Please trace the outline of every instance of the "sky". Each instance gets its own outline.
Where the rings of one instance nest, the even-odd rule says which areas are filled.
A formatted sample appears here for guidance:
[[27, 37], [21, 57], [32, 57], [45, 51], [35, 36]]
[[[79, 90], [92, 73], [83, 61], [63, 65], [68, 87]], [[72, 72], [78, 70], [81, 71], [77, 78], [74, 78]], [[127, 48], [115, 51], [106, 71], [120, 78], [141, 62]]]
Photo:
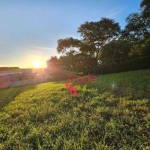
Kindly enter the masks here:
[[99, 21], [103, 17], [113, 19], [118, 22], [123, 30], [126, 24], [125, 18], [131, 13], [140, 11], [139, 10], [141, 0], [0, 0], [0, 67], [13, 67], [28, 68], [32, 68], [32, 62], [37, 59], [42, 61], [42, 67], [46, 67], [46, 61], [52, 56], [60, 56], [57, 52], [57, 42], [59, 39], [63, 39], [67, 37], [71, 37], [80, 39], [81, 37], [77, 30], [79, 26], [87, 21]]

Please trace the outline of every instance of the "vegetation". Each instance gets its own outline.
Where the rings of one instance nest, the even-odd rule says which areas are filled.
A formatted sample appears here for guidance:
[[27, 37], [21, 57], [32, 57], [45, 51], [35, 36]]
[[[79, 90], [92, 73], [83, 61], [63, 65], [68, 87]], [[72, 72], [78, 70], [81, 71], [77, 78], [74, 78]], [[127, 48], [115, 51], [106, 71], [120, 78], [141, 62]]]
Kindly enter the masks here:
[[150, 145], [149, 140], [150, 134], [150, 70], [140, 70], [138, 71], [105, 75], [100, 75], [96, 84], [90, 84], [85, 86], [76, 85], [78, 92], [78, 96], [73, 96], [69, 94], [65, 87], [65, 81], [61, 82], [52, 82], [29, 86], [5, 89], [0, 91], [0, 102], [1, 106], [0, 117], [0, 149], [3, 150], [115, 150], [119, 149], [126, 150], [135, 150], [139, 149], [144, 150], [150, 150]]
[[[150, 64], [150, 2], [149, 0], [141, 0], [140, 13], [132, 13], [126, 18], [127, 24], [122, 32], [118, 23], [111, 19], [107, 18], [103, 18], [96, 22], [85, 22], [77, 29], [81, 36], [81, 40], [71, 38], [59, 39], [58, 44], [57, 51], [63, 54], [60, 58], [52, 57], [47, 61], [47, 73], [52, 76], [54, 81], [65, 79], [64, 81], [56, 82], [52, 82], [28, 86], [11, 88], [0, 90], [0, 149], [3, 150], [121, 150], [150, 150], [150, 70], [146, 70], [132, 71], [135, 70], [149, 68]], [[84, 74], [99, 74], [98, 81], [94, 84], [90, 83], [86, 85], [73, 84], [77, 89], [77, 96], [72, 96], [67, 90], [65, 86], [67, 75]], [[4, 68], [0, 68], [3, 72]], [[117, 72], [124, 72], [122, 73], [115, 73]]]
[[20, 72], [22, 70], [18, 67], [0, 67], [0, 73], [5, 73], [16, 72]]
[[[72, 71], [82, 74], [92, 73], [96, 74], [99, 73], [100, 68], [103, 68], [104, 72], [102, 73], [109, 73], [125, 71], [129, 71], [131, 65], [133, 70], [149, 68], [149, 65], [146, 65], [146, 60], [145, 62], [146, 57], [150, 57], [150, 0], [142, 0], [140, 6], [140, 11], [135, 13], [130, 14], [126, 19], [126, 24], [125, 28], [121, 31], [119, 24], [114, 20], [107, 18], [102, 18], [98, 21], [94, 22], [92, 21], [90, 22], [86, 21], [85, 23], [81, 24], [77, 31], [81, 35], [81, 39], [79, 40], [72, 37], [58, 40], [58, 44], [57, 49], [58, 53], [64, 54], [59, 58], [51, 57], [48, 61], [48, 67], [54, 66], [53, 65], [54, 58], [57, 59], [57, 63], [58, 67]], [[132, 65], [132, 62], [137, 62], [141, 57], [144, 58], [142, 62], [143, 68]], [[121, 68], [123, 63], [128, 64], [125, 70]], [[113, 70], [111, 68], [113, 67], [107, 67], [113, 65], [117, 69]], [[148, 64], [150, 63], [149, 60]]]

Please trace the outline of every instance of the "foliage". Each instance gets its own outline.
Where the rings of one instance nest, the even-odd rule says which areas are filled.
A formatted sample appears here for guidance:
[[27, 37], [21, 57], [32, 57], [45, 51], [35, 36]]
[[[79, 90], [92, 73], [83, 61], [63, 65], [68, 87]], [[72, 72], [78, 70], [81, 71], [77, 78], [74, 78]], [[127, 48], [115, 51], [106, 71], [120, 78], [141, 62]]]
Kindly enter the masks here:
[[129, 58], [128, 53], [129, 55], [131, 45], [130, 44], [128, 41], [124, 41], [120, 39], [121, 40], [114, 40], [104, 46], [101, 51], [100, 55], [100, 59], [102, 62], [102, 64], [119, 63], [122, 62], [128, 59]]
[[70, 52], [75, 50], [75, 48], [77, 48], [80, 42], [81, 41], [77, 39], [73, 39], [72, 37], [64, 39], [59, 39], [58, 41], [57, 52], [59, 53], [63, 53]]
[[80, 33], [83, 38], [83, 42], [86, 44], [94, 47], [95, 57], [98, 58], [98, 54], [99, 54], [101, 49], [106, 43], [115, 38], [119, 35], [120, 29], [120, 28], [119, 24], [114, 21], [114, 20], [106, 18], [102, 18], [100, 21], [94, 22], [86, 22], [83, 24], [78, 28], [78, 32]]
[[103, 64], [101, 65], [101, 69], [103, 72], [103, 74], [113, 73], [122, 72], [129, 71], [138, 70], [145, 69], [149, 69], [150, 63], [150, 56], [140, 56], [142, 57], [137, 57], [130, 59], [124, 61], [119, 63], [113, 63]]
[[122, 37], [127, 40], [131, 42], [132, 42], [133, 45], [131, 49], [130, 55], [136, 57], [134, 56], [145, 55], [150, 54], [147, 49], [147, 45], [149, 45], [150, 31], [150, 1], [146, 0], [142, 0], [140, 7], [140, 12], [138, 13], [133, 13], [131, 14], [126, 18], [127, 24], [125, 28], [122, 32]]
[[146, 20], [146, 25], [149, 29], [150, 27], [150, 1], [148, 0], [142, 0], [141, 4], [140, 5], [142, 18]]
[[[57, 52], [64, 54], [58, 60], [59, 67], [68, 70], [76, 72], [78, 74], [96, 73], [103, 68], [104, 72], [111, 73], [116, 71], [120, 72], [120, 70], [124, 71], [131, 70], [128, 68], [133, 68], [134, 71], [136, 68], [145, 69], [145, 66], [149, 67], [144, 63], [148, 60], [140, 59], [144, 62], [137, 62], [137, 65], [134, 64], [139, 57], [150, 56], [150, 49], [149, 51], [150, 43], [150, 0], [142, 0], [140, 6], [140, 10], [141, 11], [129, 14], [126, 20], [127, 23], [124, 29], [121, 31], [119, 24], [112, 19], [106, 18], [102, 18], [98, 21], [93, 22], [93, 21], [90, 22], [86, 21], [85, 23], [81, 24], [77, 31], [81, 36], [81, 40], [75, 39], [71, 37], [70, 38], [60, 39], [58, 41]], [[127, 69], [120, 69], [121, 64], [128, 64], [123, 68]], [[136, 65], [142, 66], [142, 63], [144, 68], [138, 67]], [[132, 61], [134, 65], [131, 65]], [[135, 68], [131, 67], [135, 65]], [[50, 66], [48, 63], [48, 67]]]
[[3, 72], [1, 73], [5, 72], [9, 73], [14, 72], [21, 72], [21, 69], [18, 67], [0, 67], [0, 73]]
[[57, 57], [55, 55], [54, 57], [52, 56], [47, 62], [47, 66], [50, 67], [58, 67], [59, 63], [59, 61]]
[[78, 53], [80, 54], [76, 54], [74, 57], [75, 68], [74, 69], [78, 72], [82, 73], [83, 74], [87, 74], [92, 72], [93, 73], [95, 68], [97, 67], [95, 67], [97, 64], [97, 60], [94, 58], [93, 58], [89, 55], [82, 53]]
[[134, 57], [137, 56], [135, 57], [140, 56], [145, 56], [149, 55], [150, 57], [150, 38], [146, 39], [141, 45], [141, 43], [137, 43], [134, 45], [133, 45], [129, 54], [129, 55]]
[[127, 24], [124, 31], [122, 32], [124, 37], [133, 42], [135, 41], [136, 42], [141, 42], [143, 41], [145, 37], [149, 35], [149, 33], [145, 24], [145, 20], [140, 16], [141, 15], [137, 13], [133, 13], [131, 14], [126, 18]]
[[[97, 68], [99, 64], [99, 60], [98, 59], [100, 52], [102, 49], [102, 47], [110, 41], [114, 39], [119, 35], [120, 29], [119, 24], [117, 23], [113, 20], [107, 18], [103, 18], [99, 21], [95, 22], [86, 22], [79, 27], [78, 30], [83, 38], [82, 40], [74, 39], [72, 37], [64, 39], [59, 39], [58, 42], [57, 50], [60, 54], [61, 53], [66, 55], [61, 56], [58, 61], [59, 67], [65, 69], [72, 71], [76, 71], [78, 73], [85, 73], [90, 72], [94, 73]], [[57, 60], [52, 60], [52, 57], [48, 62], [48, 67], [51, 65], [50, 62], [55, 61], [57, 64]]]

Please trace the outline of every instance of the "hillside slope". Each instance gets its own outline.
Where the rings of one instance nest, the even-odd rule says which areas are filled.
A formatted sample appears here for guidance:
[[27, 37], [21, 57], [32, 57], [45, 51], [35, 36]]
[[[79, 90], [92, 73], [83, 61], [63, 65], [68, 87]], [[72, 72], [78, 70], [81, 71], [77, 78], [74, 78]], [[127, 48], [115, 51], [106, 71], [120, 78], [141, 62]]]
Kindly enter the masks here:
[[66, 89], [64, 82], [52, 82], [29, 86], [19, 87], [1, 90], [0, 93], [0, 149], [5, 150], [81, 150], [112, 150], [121, 149], [125, 150], [136, 149], [150, 149], [150, 74], [150, 70], [141, 70], [139, 71], [129, 72], [106, 75], [100, 75], [97, 83], [85, 86], [76, 85], [78, 94], [76, 96], [72, 96]]

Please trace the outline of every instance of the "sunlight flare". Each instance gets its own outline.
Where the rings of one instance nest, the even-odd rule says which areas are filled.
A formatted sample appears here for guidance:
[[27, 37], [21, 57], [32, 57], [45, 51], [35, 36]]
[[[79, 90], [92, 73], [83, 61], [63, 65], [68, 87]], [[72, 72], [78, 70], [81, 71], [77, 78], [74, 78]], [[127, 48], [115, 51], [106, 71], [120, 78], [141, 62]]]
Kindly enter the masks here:
[[33, 68], [40, 68], [42, 66], [42, 62], [39, 60], [34, 60], [32, 63]]

